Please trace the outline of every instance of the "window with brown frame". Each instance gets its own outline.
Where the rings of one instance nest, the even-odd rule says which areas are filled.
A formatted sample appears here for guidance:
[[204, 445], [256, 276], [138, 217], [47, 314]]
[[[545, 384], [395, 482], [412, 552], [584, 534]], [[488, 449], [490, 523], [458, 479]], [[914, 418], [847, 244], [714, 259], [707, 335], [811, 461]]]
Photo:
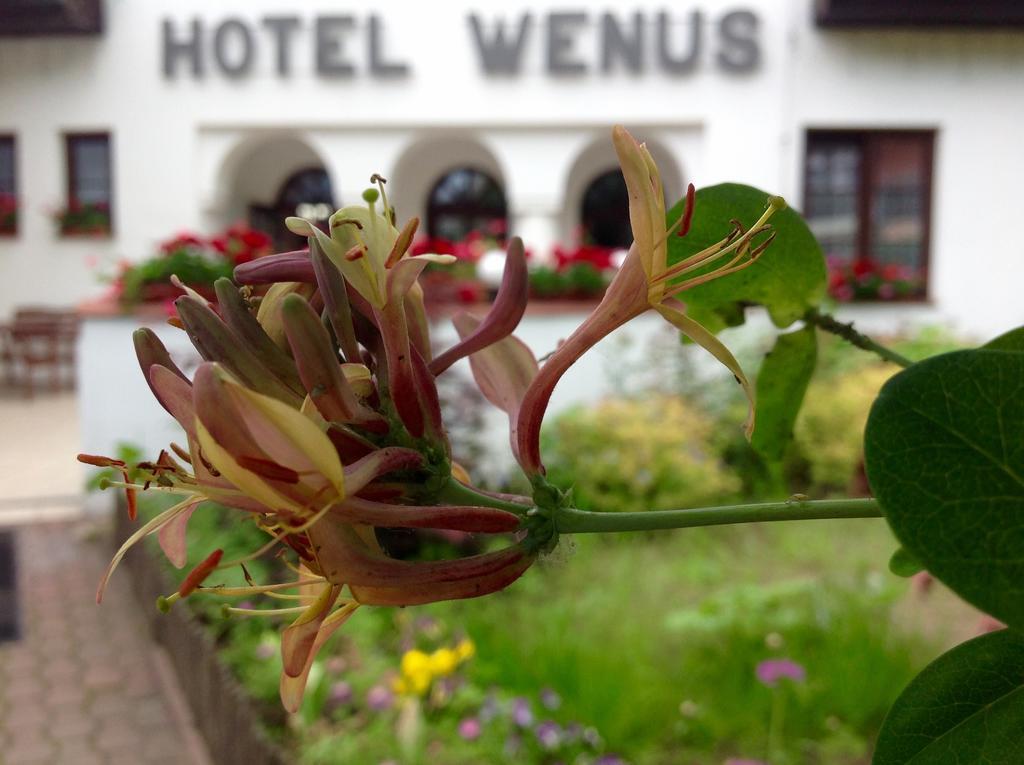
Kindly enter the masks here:
[[843, 130], [811, 130], [807, 132], [804, 210], [808, 223], [821, 244], [829, 263], [830, 293], [838, 300], [918, 300], [926, 297], [930, 236], [931, 194], [935, 131]]
[[65, 135], [67, 167], [67, 207], [57, 218], [62, 235], [91, 234], [105, 234], [111, 232], [112, 188], [112, 159], [110, 133], [79, 133]]
[[17, 234], [18, 199], [17, 194], [16, 149], [15, 137], [11, 135], [0, 135], [0, 236], [8, 236]]

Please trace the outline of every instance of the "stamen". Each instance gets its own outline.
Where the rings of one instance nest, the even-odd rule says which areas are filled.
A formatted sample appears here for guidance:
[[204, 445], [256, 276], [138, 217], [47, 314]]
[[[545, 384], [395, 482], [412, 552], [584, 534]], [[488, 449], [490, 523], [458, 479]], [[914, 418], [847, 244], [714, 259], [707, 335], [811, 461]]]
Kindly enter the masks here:
[[223, 549], [217, 549], [196, 566], [183, 582], [179, 588], [178, 593], [181, 597], [186, 597], [190, 594], [215, 570], [223, 555]]
[[223, 585], [205, 586], [200, 586], [199, 591], [204, 594], [209, 594], [227, 597], [239, 597], [253, 595], [269, 594], [281, 590], [286, 590], [308, 585], [322, 584], [327, 581], [323, 578], [301, 579], [295, 582], [288, 582], [265, 585], [255, 585], [248, 587], [228, 587]]
[[385, 216], [394, 226], [396, 217], [394, 209], [389, 204], [384, 186], [388, 182], [384, 177], [376, 173], [371, 175], [370, 182], [377, 184], [381, 198]]
[[687, 189], [686, 200], [679, 230], [677, 235], [684, 238], [690, 230], [695, 207], [695, 187], [693, 183], [689, 183]]
[[225, 618], [229, 616], [258, 617], [267, 617], [300, 614], [307, 610], [307, 606], [302, 606], [289, 608], [271, 609], [247, 609], [229, 606], [225, 603], [221, 608], [221, 613]]
[[[145, 490], [145, 486], [134, 483], [129, 483], [122, 481], [116, 481], [105, 478], [98, 483], [99, 488], [103, 489], [110, 488], [119, 488], [134, 491]], [[172, 487], [166, 487], [158, 485], [149, 487], [148, 492], [160, 492], [180, 495], [183, 494], [196, 494], [192, 490], [176, 486]]]
[[749, 231], [744, 231], [742, 224], [735, 220], [731, 221], [734, 227], [730, 233], [725, 239], [678, 263], [651, 280], [653, 284], [673, 278], [689, 271], [713, 259], [731, 253], [749, 243], [751, 238], [766, 230], [766, 223], [775, 212], [785, 208], [786, 204], [782, 197], [774, 196], [769, 198], [768, 205], [766, 209], [758, 220]]
[[77, 461], [97, 467], [125, 467], [126, 463], [123, 460], [101, 456], [81, 453], [77, 455]]
[[181, 598], [180, 593], [176, 592], [168, 596], [159, 595], [156, 601], [156, 606], [159, 611], [164, 614], [168, 613], [175, 602]]

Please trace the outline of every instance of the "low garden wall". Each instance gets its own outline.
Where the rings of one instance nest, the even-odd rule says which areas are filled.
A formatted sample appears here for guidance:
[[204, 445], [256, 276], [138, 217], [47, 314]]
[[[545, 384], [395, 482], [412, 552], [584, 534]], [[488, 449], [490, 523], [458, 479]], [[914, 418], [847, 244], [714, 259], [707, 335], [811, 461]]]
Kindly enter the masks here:
[[[135, 592], [141, 603], [154, 638], [167, 652], [192, 711], [195, 723], [205, 741], [213, 762], [217, 765], [285, 765], [289, 762], [283, 751], [263, 733], [255, 707], [229, 669], [219, 660], [215, 640], [187, 606], [180, 605], [163, 615], [155, 606], [157, 597], [173, 591], [175, 587], [156, 555], [143, 543], [130, 548], [121, 565], [130, 572]], [[113, 539], [118, 546], [135, 530], [121, 507], [117, 510]]]

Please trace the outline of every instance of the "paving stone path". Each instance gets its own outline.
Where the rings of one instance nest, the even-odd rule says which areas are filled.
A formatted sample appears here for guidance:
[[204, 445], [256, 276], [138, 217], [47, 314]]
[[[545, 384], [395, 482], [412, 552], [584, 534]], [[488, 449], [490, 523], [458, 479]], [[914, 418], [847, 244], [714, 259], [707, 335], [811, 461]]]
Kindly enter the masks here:
[[0, 765], [210, 765], [200, 739], [191, 724], [190, 713], [162, 651], [152, 642], [124, 571], [115, 576], [100, 607], [93, 602], [96, 585], [108, 559], [107, 538], [94, 527], [79, 522], [37, 524], [15, 528], [20, 638], [0, 643]]

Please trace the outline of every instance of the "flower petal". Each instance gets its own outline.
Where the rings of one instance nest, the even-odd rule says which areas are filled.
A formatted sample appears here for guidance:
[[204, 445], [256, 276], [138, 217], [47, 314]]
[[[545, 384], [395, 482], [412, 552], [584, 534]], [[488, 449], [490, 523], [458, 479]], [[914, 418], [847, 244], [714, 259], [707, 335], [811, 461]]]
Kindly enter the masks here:
[[222, 364], [246, 384], [266, 394], [271, 395], [299, 406], [302, 398], [273, 375], [256, 355], [239, 339], [210, 307], [190, 297], [182, 297], [174, 302], [186, 331], [196, 348], [205, 360], [218, 362]]
[[233, 401], [242, 423], [262, 450], [275, 462], [303, 476], [304, 482], [321, 476], [332, 488], [335, 496], [341, 497], [345, 494], [344, 470], [329, 438], [311, 419], [296, 409], [274, 398], [252, 391], [221, 373], [219, 382], [224, 385], [224, 390]]
[[189, 436], [194, 436], [195, 432], [194, 424], [195, 414], [193, 403], [193, 391], [191, 383], [183, 380], [172, 371], [161, 365], [154, 365], [149, 369], [147, 377], [150, 387], [161, 404], [175, 419], [184, 429]]
[[755, 410], [754, 390], [739, 364], [729, 349], [712, 333], [697, 322], [686, 315], [683, 310], [664, 304], [659, 304], [654, 307], [662, 316], [693, 341], [703, 347], [732, 372], [737, 381], [741, 384], [748, 401], [748, 416], [743, 428], [746, 437], [749, 441], [754, 430]]
[[376, 586], [351, 586], [353, 597], [362, 604], [388, 606], [405, 606], [418, 605], [446, 600], [464, 599], [484, 596], [503, 589], [513, 583], [531, 566], [535, 559], [535, 556], [524, 551], [518, 557], [510, 556], [509, 561], [489, 574], [466, 580], [436, 583], [414, 582], [399, 588], [392, 588]]
[[221, 278], [215, 282], [219, 310], [225, 322], [234, 334], [253, 351], [266, 369], [297, 394], [304, 395], [304, 391], [294, 362], [283, 349], [279, 347], [265, 331], [244, 301], [238, 289], [229, 279]]
[[291, 713], [297, 712], [300, 707], [309, 672], [316, 656], [319, 651], [336, 630], [344, 624], [359, 607], [355, 602], [344, 606], [336, 611], [325, 619], [318, 630], [306, 663], [299, 675], [292, 677], [282, 671], [279, 690], [284, 708]]
[[183, 568], [187, 561], [186, 531], [188, 522], [194, 512], [203, 500], [201, 498], [193, 501], [191, 505], [175, 515], [160, 528], [158, 538], [160, 546], [167, 558], [176, 568]]
[[360, 353], [354, 330], [352, 313], [345, 281], [340, 271], [328, 258], [316, 240], [310, 240], [310, 251], [318, 288], [325, 305], [325, 310], [346, 361], [353, 363], [360, 361]]
[[[639, 143], [621, 125], [613, 128], [613, 142], [629, 194], [629, 208], [632, 232], [648, 281], [665, 270], [667, 258], [666, 223], [664, 196], [659, 174], [646, 147]], [[665, 286], [659, 283], [650, 287], [657, 295], [652, 295], [652, 301], [660, 298]]]
[[233, 273], [234, 279], [238, 284], [248, 285], [271, 284], [277, 282], [295, 282], [314, 283], [313, 265], [310, 259], [309, 249], [304, 249], [265, 256], [236, 266]]
[[393, 588], [401, 588], [405, 586], [465, 581], [490, 575], [523, 557], [526, 553], [522, 545], [514, 545], [498, 551], [449, 560], [411, 561], [393, 559], [373, 549], [361, 538], [353, 525], [329, 514], [306, 530], [317, 562], [323, 576], [333, 584]]
[[379, 421], [383, 418], [362, 405], [349, 385], [338, 360], [329, 335], [317, 314], [303, 297], [292, 294], [282, 302], [282, 317], [286, 334], [294, 356], [302, 384], [319, 411], [327, 420], [345, 423], [356, 422]]
[[455, 530], [473, 533], [505, 533], [514, 531], [520, 527], [521, 518], [513, 513], [489, 507], [441, 505], [423, 506], [392, 504], [373, 501], [359, 497], [347, 497], [343, 502], [332, 509], [332, 513], [351, 522], [383, 527], [424, 528]]
[[515, 236], [508, 246], [502, 282], [493, 305], [484, 320], [469, 334], [430, 363], [430, 371], [437, 377], [459, 359], [476, 352], [511, 335], [518, 325], [525, 311], [529, 294], [529, 282], [524, 247], [521, 239]]
[[300, 676], [308, 660], [321, 626], [335, 604], [341, 592], [341, 587], [332, 585], [323, 587], [318, 597], [297, 619], [282, 632], [281, 645], [283, 672], [292, 677]]
[[[483, 395], [493, 404], [507, 413], [510, 421], [510, 436], [514, 451], [517, 445], [516, 431], [518, 424], [519, 410], [526, 393], [537, 374], [539, 368], [531, 349], [512, 334], [468, 356], [472, 373]], [[452, 319], [461, 338], [469, 338], [481, 325], [481, 321], [463, 312]]]

